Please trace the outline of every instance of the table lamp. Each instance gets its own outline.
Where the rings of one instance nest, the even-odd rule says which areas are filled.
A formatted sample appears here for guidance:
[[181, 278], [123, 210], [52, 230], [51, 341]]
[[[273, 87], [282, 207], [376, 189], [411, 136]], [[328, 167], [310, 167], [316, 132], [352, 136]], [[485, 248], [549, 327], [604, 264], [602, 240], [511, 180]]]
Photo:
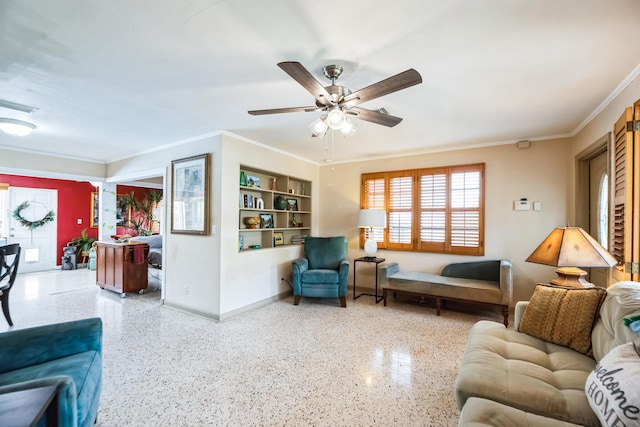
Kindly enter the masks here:
[[372, 228], [386, 228], [386, 211], [379, 209], [361, 209], [358, 218], [358, 228], [365, 228], [366, 238], [364, 246], [364, 250], [367, 258], [375, 259], [377, 250], [377, 244], [373, 237]]
[[558, 285], [578, 287], [594, 287], [594, 285], [586, 280], [587, 272], [579, 268], [613, 267], [618, 263], [616, 259], [590, 235], [580, 227], [567, 227], [555, 228], [525, 261], [558, 267], [556, 271], [558, 278], [551, 280], [550, 283]]

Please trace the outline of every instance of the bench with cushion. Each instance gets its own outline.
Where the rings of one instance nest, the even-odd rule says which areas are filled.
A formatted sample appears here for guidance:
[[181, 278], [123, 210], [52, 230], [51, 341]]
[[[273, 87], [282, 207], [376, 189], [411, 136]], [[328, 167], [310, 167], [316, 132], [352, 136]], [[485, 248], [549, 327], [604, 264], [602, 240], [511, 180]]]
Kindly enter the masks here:
[[475, 262], [455, 263], [447, 265], [439, 275], [430, 273], [409, 271], [400, 271], [398, 263], [391, 263], [380, 267], [384, 305], [387, 306], [387, 296], [388, 292], [398, 293], [424, 297], [434, 298], [436, 302], [436, 313], [440, 315], [442, 300], [460, 301], [500, 307], [503, 317], [503, 323], [508, 326], [509, 307], [512, 296], [512, 263], [508, 260], [491, 260]]

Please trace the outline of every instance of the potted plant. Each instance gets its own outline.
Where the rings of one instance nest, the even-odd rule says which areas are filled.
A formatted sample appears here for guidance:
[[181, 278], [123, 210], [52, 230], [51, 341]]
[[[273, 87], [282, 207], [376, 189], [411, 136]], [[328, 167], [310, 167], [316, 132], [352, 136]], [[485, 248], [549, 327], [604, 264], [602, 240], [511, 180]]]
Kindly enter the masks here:
[[162, 190], [151, 190], [145, 194], [144, 199], [137, 199], [133, 193], [121, 195], [117, 198], [118, 207], [124, 210], [131, 210], [131, 216], [123, 226], [134, 231], [138, 235], [144, 236], [153, 234], [153, 223], [158, 220], [154, 217], [154, 210], [163, 199], [163, 194]]
[[92, 237], [88, 237], [86, 228], [81, 231], [81, 236], [73, 239], [69, 242], [68, 246], [76, 246], [76, 253], [81, 256], [88, 257], [92, 245], [97, 239]]

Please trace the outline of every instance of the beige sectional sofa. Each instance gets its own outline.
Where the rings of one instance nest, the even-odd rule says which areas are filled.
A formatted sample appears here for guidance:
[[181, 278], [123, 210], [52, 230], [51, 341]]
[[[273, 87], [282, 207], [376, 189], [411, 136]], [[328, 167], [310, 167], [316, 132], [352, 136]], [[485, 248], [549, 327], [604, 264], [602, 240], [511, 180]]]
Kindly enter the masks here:
[[[608, 288], [604, 300], [600, 299], [594, 313], [595, 324], [587, 325], [588, 348], [582, 343], [573, 340], [561, 345], [521, 332], [525, 316], [535, 311], [532, 307], [526, 314], [530, 302], [518, 302], [516, 306], [514, 330], [507, 329], [502, 324], [489, 321], [480, 321], [472, 327], [466, 345], [462, 363], [455, 385], [455, 393], [458, 406], [461, 410], [459, 426], [509, 425], [550, 426], [565, 426], [570, 425], [601, 426], [599, 417], [608, 416], [611, 421], [615, 414], [609, 413], [614, 405], [606, 409], [607, 413], [596, 414], [592, 408], [585, 390], [588, 378], [598, 363], [613, 349], [622, 344], [633, 342], [640, 349], [640, 336], [624, 323], [623, 319], [640, 315], [640, 282], [620, 282]], [[562, 340], [567, 335], [563, 329], [578, 329], [580, 321], [576, 315], [562, 318], [560, 314], [557, 318], [537, 318], [537, 322], [553, 328], [553, 338]], [[625, 397], [632, 399], [627, 404], [640, 405], [629, 394]], [[633, 384], [640, 384], [636, 377]]]

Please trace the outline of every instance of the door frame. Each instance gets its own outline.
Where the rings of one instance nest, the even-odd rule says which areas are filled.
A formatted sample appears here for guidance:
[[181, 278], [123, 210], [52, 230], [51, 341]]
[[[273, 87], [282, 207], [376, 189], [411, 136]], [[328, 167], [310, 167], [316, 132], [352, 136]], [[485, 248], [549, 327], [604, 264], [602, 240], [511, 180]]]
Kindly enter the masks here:
[[[612, 153], [612, 142], [611, 133], [608, 132], [593, 143], [580, 152], [575, 155], [575, 225], [586, 230], [590, 230], [590, 160], [605, 152]], [[611, 176], [612, 166], [612, 160], [610, 155], [608, 155], [607, 166], [607, 174], [609, 177], [609, 186], [612, 182]], [[612, 207], [611, 198], [611, 190], [609, 193], [609, 223], [611, 220], [611, 214]], [[607, 286], [610, 286], [612, 278], [611, 268], [607, 277]]]
[[134, 181], [155, 177], [162, 177], [163, 182], [162, 184], [164, 209], [162, 210], [163, 216], [160, 222], [160, 233], [162, 237], [162, 268], [160, 271], [162, 285], [160, 290], [161, 296], [161, 300], [164, 302], [167, 290], [166, 271], [168, 267], [166, 254], [167, 252], [167, 244], [166, 240], [168, 231], [167, 224], [168, 213], [167, 204], [167, 196], [169, 193], [169, 187], [167, 178], [168, 174], [168, 167], [162, 167], [148, 170], [128, 175], [123, 175], [111, 177], [105, 180], [105, 182], [127, 185]]

